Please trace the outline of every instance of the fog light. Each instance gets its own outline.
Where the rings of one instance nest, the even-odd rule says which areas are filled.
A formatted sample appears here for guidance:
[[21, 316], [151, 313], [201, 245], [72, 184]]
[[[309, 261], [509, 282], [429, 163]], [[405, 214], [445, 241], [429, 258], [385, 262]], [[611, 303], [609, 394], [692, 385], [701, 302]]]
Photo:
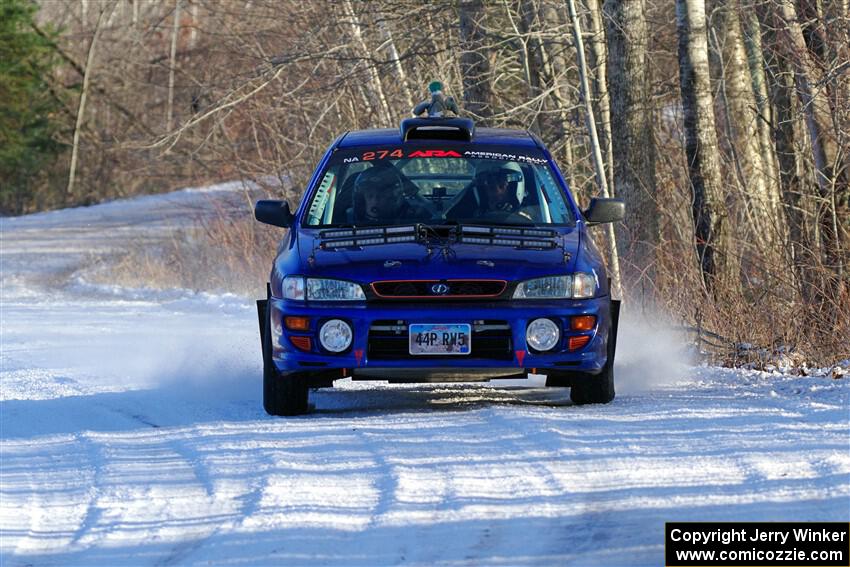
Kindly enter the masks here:
[[547, 351], [552, 349], [558, 344], [560, 337], [560, 330], [557, 324], [549, 319], [541, 318], [533, 321], [527, 326], [526, 340], [529, 346], [538, 351]]
[[322, 347], [328, 351], [336, 353], [344, 351], [351, 345], [353, 336], [352, 330], [349, 324], [344, 321], [337, 319], [331, 319], [323, 324], [319, 332], [319, 340]]
[[583, 335], [585, 336], [576, 336], [568, 338], [568, 350], [573, 351], [580, 349], [584, 347], [590, 342], [591, 336]]

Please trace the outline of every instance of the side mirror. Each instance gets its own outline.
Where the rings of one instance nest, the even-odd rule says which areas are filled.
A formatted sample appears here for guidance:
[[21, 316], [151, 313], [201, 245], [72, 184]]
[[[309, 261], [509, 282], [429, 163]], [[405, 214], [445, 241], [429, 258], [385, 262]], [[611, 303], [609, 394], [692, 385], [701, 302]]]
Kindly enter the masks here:
[[592, 198], [588, 209], [584, 213], [588, 226], [605, 223], [609, 223], [623, 220], [625, 215], [625, 203], [620, 199], [616, 199]]
[[284, 228], [289, 228], [294, 221], [294, 217], [290, 210], [288, 202], [276, 200], [258, 200], [255, 206], [255, 218], [260, 222], [267, 224]]

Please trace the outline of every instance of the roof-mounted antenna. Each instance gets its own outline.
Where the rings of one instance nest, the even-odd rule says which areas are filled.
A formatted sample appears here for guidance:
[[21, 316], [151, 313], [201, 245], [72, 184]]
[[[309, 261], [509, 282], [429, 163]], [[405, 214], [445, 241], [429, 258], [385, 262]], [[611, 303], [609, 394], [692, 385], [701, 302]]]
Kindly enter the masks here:
[[427, 111], [427, 117], [432, 118], [441, 118], [446, 111], [451, 112], [457, 116], [459, 112], [457, 105], [453, 97], [444, 95], [442, 82], [434, 81], [429, 84], [428, 88], [432, 99], [421, 102], [414, 107], [413, 112], [414, 116], [419, 116]]

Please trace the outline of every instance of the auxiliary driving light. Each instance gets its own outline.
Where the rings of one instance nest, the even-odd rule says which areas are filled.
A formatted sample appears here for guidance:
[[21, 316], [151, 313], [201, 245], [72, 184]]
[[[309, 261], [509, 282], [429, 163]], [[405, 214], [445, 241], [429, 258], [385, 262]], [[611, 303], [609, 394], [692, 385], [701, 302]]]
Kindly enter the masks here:
[[300, 317], [288, 316], [284, 318], [284, 323], [287, 329], [295, 331], [308, 331], [310, 326], [310, 319], [307, 317]]
[[551, 350], [558, 344], [560, 337], [560, 330], [558, 325], [552, 320], [545, 318], [534, 319], [528, 326], [526, 334], [526, 340], [529, 346], [536, 350], [541, 352]]
[[571, 329], [575, 331], [592, 331], [596, 323], [596, 317], [593, 315], [580, 315], [571, 317]]
[[344, 321], [337, 319], [331, 319], [322, 325], [319, 332], [319, 340], [323, 348], [330, 352], [338, 353], [346, 350], [352, 344], [353, 333], [350, 325]]

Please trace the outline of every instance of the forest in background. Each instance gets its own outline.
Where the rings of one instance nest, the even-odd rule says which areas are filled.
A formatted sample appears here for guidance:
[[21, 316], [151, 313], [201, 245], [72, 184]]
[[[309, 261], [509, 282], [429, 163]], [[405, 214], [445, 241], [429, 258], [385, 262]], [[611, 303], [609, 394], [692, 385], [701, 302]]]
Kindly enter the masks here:
[[[620, 266], [623, 298], [651, 313], [664, 312], [696, 332], [730, 364], [771, 362], [797, 357], [824, 361], [850, 357], [850, 139], [850, 0], [494, 0], [297, 2], [285, 0], [0, 0], [0, 214], [18, 214], [240, 178], [268, 194], [297, 202], [319, 157], [335, 136], [349, 129], [396, 126], [427, 93], [427, 83], [439, 79], [479, 125], [527, 128], [542, 136], [581, 204], [606, 193], [627, 201], [627, 219], [613, 230], [596, 229], [611, 266]], [[200, 228], [225, 267], [239, 278], [264, 278], [277, 234], [256, 226], [246, 221], [223, 221]], [[187, 271], [177, 248], [168, 262]]]

